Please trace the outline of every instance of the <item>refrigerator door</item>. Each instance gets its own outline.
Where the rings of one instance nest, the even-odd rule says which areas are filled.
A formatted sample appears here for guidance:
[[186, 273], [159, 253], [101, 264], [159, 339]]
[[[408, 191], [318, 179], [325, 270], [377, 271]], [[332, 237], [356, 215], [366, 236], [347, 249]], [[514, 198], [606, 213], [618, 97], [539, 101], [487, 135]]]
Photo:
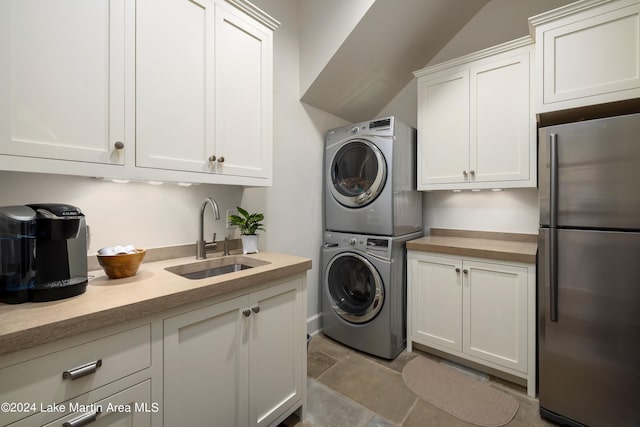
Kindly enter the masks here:
[[[538, 301], [539, 339], [539, 395], [541, 412], [548, 411], [592, 427], [640, 426], [640, 277], [637, 268], [640, 250], [640, 233], [550, 229], [542, 228], [539, 237]], [[550, 268], [549, 245], [550, 235], [557, 232], [557, 322], [550, 321]]]
[[551, 178], [553, 174], [552, 163], [551, 141], [555, 140], [557, 147], [557, 227], [580, 227], [618, 229], [640, 229], [640, 144], [638, 140], [640, 133], [640, 114], [628, 115], [541, 128], [539, 134], [539, 177], [540, 199], [540, 225], [550, 225], [551, 218], [550, 205], [553, 199], [552, 182]]

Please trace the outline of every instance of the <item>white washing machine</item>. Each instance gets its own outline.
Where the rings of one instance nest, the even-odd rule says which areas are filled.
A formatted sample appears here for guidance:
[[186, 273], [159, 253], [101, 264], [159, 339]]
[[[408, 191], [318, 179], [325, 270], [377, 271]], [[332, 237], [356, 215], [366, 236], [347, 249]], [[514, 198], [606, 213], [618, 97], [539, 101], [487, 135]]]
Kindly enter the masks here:
[[396, 236], [407, 234], [422, 229], [422, 195], [416, 189], [416, 130], [392, 117], [386, 117], [330, 130], [327, 134], [325, 142], [325, 194], [325, 230], [377, 235]]
[[364, 352], [387, 359], [394, 359], [406, 345], [406, 241], [420, 237], [422, 233], [418, 232], [398, 237], [332, 232], [326, 231], [324, 235], [324, 244], [322, 250], [322, 321], [323, 333], [329, 337], [346, 345]]

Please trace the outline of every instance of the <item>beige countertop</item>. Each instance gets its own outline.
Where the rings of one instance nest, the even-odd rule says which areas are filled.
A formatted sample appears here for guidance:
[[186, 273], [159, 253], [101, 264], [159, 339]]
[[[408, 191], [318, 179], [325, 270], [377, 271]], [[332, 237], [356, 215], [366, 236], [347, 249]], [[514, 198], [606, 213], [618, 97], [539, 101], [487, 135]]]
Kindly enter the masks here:
[[71, 298], [56, 301], [10, 305], [0, 303], [0, 355], [12, 352], [125, 321], [131, 320], [189, 303], [246, 289], [271, 281], [304, 272], [311, 268], [311, 260], [295, 256], [265, 252], [250, 255], [235, 255], [268, 262], [268, 264], [240, 271], [203, 279], [191, 280], [166, 271], [166, 267], [209, 261], [212, 257], [204, 261], [196, 261], [194, 256], [143, 263], [134, 277], [114, 280], [109, 280], [101, 269], [89, 272], [90, 279], [85, 293]]
[[537, 246], [537, 235], [529, 234], [503, 233], [440, 229], [431, 229], [431, 235], [408, 241], [406, 245], [408, 250], [434, 252], [454, 255], [469, 256], [506, 261], [520, 262], [532, 264], [536, 262]]

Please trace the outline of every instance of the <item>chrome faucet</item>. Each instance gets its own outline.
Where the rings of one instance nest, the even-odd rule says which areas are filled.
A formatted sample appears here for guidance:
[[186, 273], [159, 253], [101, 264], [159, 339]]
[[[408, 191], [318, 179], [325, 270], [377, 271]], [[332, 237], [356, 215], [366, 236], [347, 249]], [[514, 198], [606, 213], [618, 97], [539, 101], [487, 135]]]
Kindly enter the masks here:
[[216, 240], [216, 233], [213, 234], [213, 242], [206, 242], [204, 238], [204, 216], [205, 210], [207, 205], [211, 205], [215, 216], [216, 221], [220, 219], [218, 206], [216, 202], [213, 198], [205, 198], [201, 206], [199, 220], [198, 239], [196, 243], [196, 259], [205, 259], [207, 247], [216, 248], [215, 238]]

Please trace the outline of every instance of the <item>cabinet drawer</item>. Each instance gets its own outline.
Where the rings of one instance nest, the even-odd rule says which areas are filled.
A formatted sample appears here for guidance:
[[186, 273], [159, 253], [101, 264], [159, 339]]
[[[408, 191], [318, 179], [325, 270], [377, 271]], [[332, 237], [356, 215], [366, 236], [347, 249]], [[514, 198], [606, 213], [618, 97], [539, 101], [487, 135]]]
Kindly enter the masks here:
[[71, 425], [112, 426], [150, 427], [152, 414], [158, 410], [157, 406], [151, 402], [151, 379], [116, 391], [106, 397], [99, 397], [104, 394], [103, 390], [90, 392], [73, 400], [57, 405], [54, 409], [48, 408], [48, 412], [41, 412], [12, 424], [11, 427], [63, 427], [67, 422]]
[[[32, 403], [36, 404], [36, 411], [40, 410], [40, 404], [59, 403], [73, 398], [150, 366], [151, 354], [150, 325], [148, 324], [136, 328], [90, 341], [62, 350], [12, 365], [0, 369], [0, 402]], [[31, 413], [4, 413], [2, 417], [8, 417], [9, 422], [22, 418]]]

